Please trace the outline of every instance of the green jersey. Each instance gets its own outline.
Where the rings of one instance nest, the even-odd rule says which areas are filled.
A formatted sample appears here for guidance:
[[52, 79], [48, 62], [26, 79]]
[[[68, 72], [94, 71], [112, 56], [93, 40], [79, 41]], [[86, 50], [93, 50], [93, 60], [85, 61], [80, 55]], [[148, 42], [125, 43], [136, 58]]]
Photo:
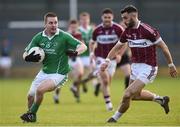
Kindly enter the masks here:
[[84, 29], [81, 25], [79, 28], [80, 33], [81, 31], [83, 41], [84, 41], [88, 49], [80, 56], [89, 56], [89, 42], [92, 37], [93, 28], [90, 26], [89, 25], [87, 29]]
[[48, 37], [45, 33], [45, 31], [40, 32], [34, 36], [32, 40], [25, 50], [28, 51], [33, 47], [40, 47], [44, 50], [45, 54], [45, 57], [43, 61], [43, 65], [42, 70], [46, 73], [48, 74], [53, 73], [57, 73], [65, 75], [66, 74], [70, 71], [70, 67], [68, 63], [68, 56], [66, 55], [66, 51], [69, 49], [74, 49], [75, 51], [76, 47], [80, 44], [80, 41], [76, 39], [66, 32], [63, 31], [59, 29], [57, 29], [57, 32], [52, 37]]

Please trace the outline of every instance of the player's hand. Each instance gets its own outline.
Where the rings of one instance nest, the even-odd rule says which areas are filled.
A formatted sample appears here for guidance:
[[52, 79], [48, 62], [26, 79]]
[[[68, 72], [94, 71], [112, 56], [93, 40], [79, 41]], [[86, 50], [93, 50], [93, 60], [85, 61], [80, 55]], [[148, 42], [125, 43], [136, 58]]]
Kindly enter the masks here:
[[70, 57], [76, 57], [78, 54], [78, 52], [74, 50], [70, 49], [69, 48], [66, 52], [66, 54]]
[[25, 57], [25, 61], [30, 62], [39, 62], [39, 61], [41, 58], [40, 54], [33, 55], [35, 54], [35, 51], [34, 51]]
[[100, 71], [105, 71], [109, 65], [110, 64], [110, 60], [108, 59], [106, 59], [104, 63], [102, 63], [100, 67]]
[[177, 76], [177, 70], [175, 65], [169, 67], [169, 72], [171, 76], [171, 77], [176, 78]]

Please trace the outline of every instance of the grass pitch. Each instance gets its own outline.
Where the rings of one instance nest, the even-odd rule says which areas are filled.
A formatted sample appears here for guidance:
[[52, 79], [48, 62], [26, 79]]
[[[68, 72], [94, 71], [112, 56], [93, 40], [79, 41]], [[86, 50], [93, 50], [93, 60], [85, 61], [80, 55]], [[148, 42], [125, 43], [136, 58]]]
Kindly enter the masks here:
[[[81, 103], [77, 103], [73, 97], [69, 89], [71, 82], [72, 81], [68, 81], [62, 89], [60, 97], [60, 104], [54, 104], [52, 99], [53, 93], [47, 93], [44, 98], [44, 100], [38, 112], [37, 117], [37, 123], [22, 123], [19, 117], [21, 114], [27, 111], [26, 100], [26, 96], [31, 83], [32, 79], [14, 79], [0, 80], [0, 125], [3, 126], [11, 125], [16, 126], [138, 126], [147, 126], [145, 125], [154, 126], [163, 126], [180, 125], [180, 79], [175, 79], [163, 77], [157, 77], [153, 84], [146, 86], [146, 88], [152, 91], [161, 95], [166, 95], [170, 96], [170, 112], [167, 116], [163, 110], [158, 104], [153, 102], [149, 102], [133, 101], [130, 108], [116, 124], [109, 124], [105, 122], [114, 112], [106, 112], [104, 101], [101, 93], [97, 98], [93, 94], [93, 87], [89, 84], [88, 94], [82, 93], [81, 96]], [[113, 105], [116, 110], [119, 103], [123, 93], [123, 79], [113, 79], [111, 87], [111, 94]]]

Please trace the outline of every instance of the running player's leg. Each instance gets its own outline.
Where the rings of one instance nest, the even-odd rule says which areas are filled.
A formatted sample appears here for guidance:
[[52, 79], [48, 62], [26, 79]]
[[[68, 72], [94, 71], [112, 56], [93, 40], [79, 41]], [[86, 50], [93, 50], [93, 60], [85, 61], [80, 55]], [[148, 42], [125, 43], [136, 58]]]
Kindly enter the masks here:
[[80, 100], [80, 82], [81, 82], [84, 71], [83, 65], [79, 58], [76, 58], [76, 62], [75, 60], [73, 64], [71, 64], [71, 65], [73, 69], [72, 68], [71, 75], [72, 73], [73, 82], [71, 88], [70, 88], [73, 93], [74, 97], [75, 97], [77, 102], [81, 101]]
[[28, 112], [23, 114], [21, 117], [21, 119], [27, 122], [36, 122], [36, 114], [39, 108], [39, 106], [40, 106], [43, 99], [44, 93], [47, 92], [53, 91], [55, 89], [55, 85], [53, 80], [49, 79], [47, 80], [45, 80], [37, 87], [34, 101], [31, 107], [30, 107]]
[[44, 94], [47, 92], [49, 92], [55, 90], [55, 88], [59, 85], [57, 84], [62, 85], [63, 85], [66, 80], [67, 82], [67, 77], [66, 75], [56, 74], [45, 74], [44, 72], [40, 71], [36, 78], [33, 82], [31, 87], [29, 93], [30, 96], [34, 96], [34, 101], [30, 108], [28, 112], [23, 114], [21, 117], [21, 119], [27, 122], [36, 122], [36, 114], [41, 103], [43, 99]]
[[80, 57], [80, 59], [83, 65], [84, 70], [85, 70], [83, 75], [85, 75], [86, 71], [87, 72], [87, 76], [83, 79], [81, 81], [83, 91], [85, 94], [88, 90], [87, 86], [87, 82], [88, 82], [94, 78], [95, 77], [92, 72], [92, 67], [90, 65], [90, 61], [89, 56], [82, 56], [84, 57]]
[[128, 87], [125, 91], [123, 96], [122, 100], [118, 109], [113, 116], [109, 119], [108, 120], [107, 122], [116, 122], [123, 114], [124, 113], [127, 111], [130, 105], [130, 102], [132, 98], [136, 95], [140, 94], [141, 90], [144, 88], [145, 84], [141, 81], [138, 79], [134, 81], [133, 82], [132, 81], [129, 82], [132, 82], [129, 86]]
[[[160, 104], [164, 109], [167, 114], [169, 112], [169, 108], [168, 104], [169, 100], [169, 97], [165, 96], [166, 97], [161, 97], [154, 94], [149, 91], [145, 90], [141, 90], [144, 88], [145, 84], [147, 84], [153, 81], [156, 76], [157, 72], [157, 67], [153, 67], [145, 64], [133, 64], [131, 67], [131, 79], [130, 84], [126, 90], [120, 105], [120, 107], [116, 113], [107, 121], [110, 122], [116, 122], [117, 120], [117, 119], [121, 117], [123, 113], [125, 113], [128, 108], [129, 108], [130, 102], [131, 99], [135, 100], [139, 100], [154, 101]], [[133, 82], [131, 81], [134, 80]]]
[[54, 99], [54, 103], [57, 104], [59, 103], [60, 93], [61, 89], [59, 87], [55, 89], [53, 99]]
[[128, 87], [129, 83], [130, 76], [131, 68], [130, 70], [130, 65], [128, 62], [127, 64], [121, 65], [120, 68], [122, 71], [125, 77], [124, 81], [125, 87], [126, 89]]
[[110, 95], [110, 87], [109, 89], [110, 81], [110, 76], [108, 72], [109, 71], [100, 71], [99, 73], [99, 77], [101, 85], [103, 95], [106, 105], [107, 110], [109, 111], [113, 109], [113, 108]]
[[115, 60], [113, 60], [113, 62], [112, 60], [110, 64], [107, 69], [108, 70], [102, 71], [100, 71], [101, 77], [100, 75], [101, 86], [104, 97], [106, 104], [107, 111], [108, 110], [112, 110], [113, 108], [110, 95], [110, 86], [111, 80], [114, 74], [116, 69], [116, 65], [117, 65]]

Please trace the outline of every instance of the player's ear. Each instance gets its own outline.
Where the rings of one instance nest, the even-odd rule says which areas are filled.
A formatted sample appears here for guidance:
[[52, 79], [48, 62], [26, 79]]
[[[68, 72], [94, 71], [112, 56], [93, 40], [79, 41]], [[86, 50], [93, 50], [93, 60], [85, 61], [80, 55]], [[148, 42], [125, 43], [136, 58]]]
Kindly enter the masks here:
[[44, 27], [46, 28], [47, 23], [48, 22], [44, 21]]
[[112, 21], [114, 19], [114, 15], [112, 15]]
[[103, 14], [101, 17], [102, 21], [103, 19]]

